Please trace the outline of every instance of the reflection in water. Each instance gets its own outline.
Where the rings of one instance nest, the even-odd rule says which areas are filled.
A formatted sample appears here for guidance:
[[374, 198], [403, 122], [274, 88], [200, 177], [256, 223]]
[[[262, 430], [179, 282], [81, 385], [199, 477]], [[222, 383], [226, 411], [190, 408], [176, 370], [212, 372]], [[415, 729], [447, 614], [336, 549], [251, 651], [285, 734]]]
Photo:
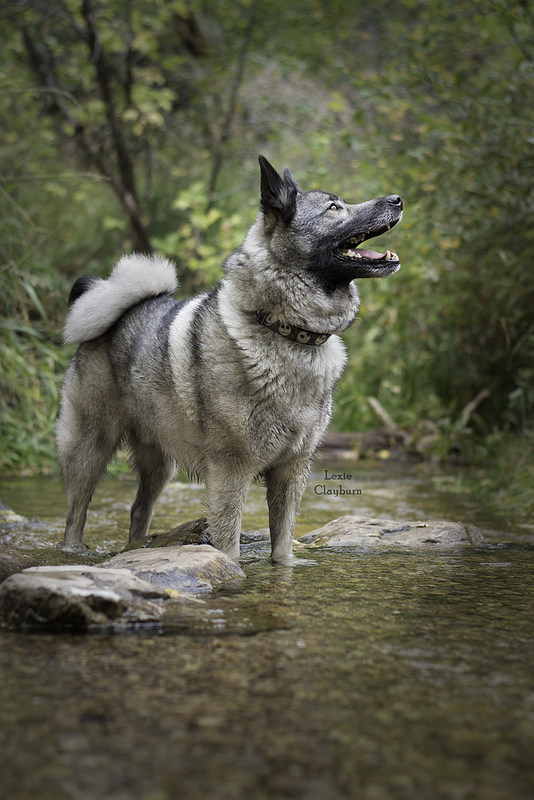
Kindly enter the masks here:
[[[187, 601], [171, 601], [162, 625], [122, 635], [33, 635], [0, 631], [0, 776], [5, 797], [149, 800], [212, 798], [280, 798], [384, 800], [530, 800], [534, 795], [534, 547], [513, 541], [513, 532], [505, 533], [509, 543], [453, 552], [403, 549], [297, 548], [297, 555], [308, 560], [290, 568], [270, 564], [267, 541], [252, 538], [242, 554], [246, 580], [235, 590]], [[463, 499], [453, 508], [451, 497], [436, 496], [421, 475], [400, 473], [373, 480], [368, 475], [357, 478], [363, 490], [351, 512], [402, 518], [433, 516], [481, 522]], [[53, 528], [28, 533], [30, 544], [45, 546], [61, 536], [63, 501], [58, 482], [18, 482], [3, 486], [3, 499], [21, 513], [44, 518]], [[91, 511], [88, 540], [92, 547], [112, 549], [124, 545], [133, 481], [105, 481]], [[170, 487], [157, 510], [156, 530], [166, 530], [184, 519], [199, 516], [201, 490]], [[323, 508], [304, 507], [303, 532], [347, 511], [340, 496]], [[265, 528], [264, 492], [257, 486], [247, 510], [246, 528]], [[482, 521], [498, 530], [494, 520]]]

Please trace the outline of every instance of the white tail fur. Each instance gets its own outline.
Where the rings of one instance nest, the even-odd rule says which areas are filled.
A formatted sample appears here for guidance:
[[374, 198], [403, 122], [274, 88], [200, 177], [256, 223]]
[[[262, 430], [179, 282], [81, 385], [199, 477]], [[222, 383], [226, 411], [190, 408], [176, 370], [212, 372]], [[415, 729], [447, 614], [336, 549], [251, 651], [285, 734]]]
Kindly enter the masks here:
[[67, 318], [64, 330], [64, 340], [67, 345], [91, 340], [103, 334], [131, 307], [144, 299], [164, 293], [172, 294], [178, 288], [174, 264], [165, 258], [133, 254], [121, 258], [113, 269], [108, 279], [96, 282], [75, 301]]

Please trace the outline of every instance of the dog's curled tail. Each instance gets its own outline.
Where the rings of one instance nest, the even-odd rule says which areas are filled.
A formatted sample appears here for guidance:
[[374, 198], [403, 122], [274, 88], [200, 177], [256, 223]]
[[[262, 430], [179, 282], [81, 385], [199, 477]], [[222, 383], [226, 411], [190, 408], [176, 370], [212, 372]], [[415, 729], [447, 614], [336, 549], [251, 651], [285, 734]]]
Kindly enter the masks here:
[[68, 304], [72, 306], [67, 318], [64, 330], [64, 340], [66, 344], [80, 343], [94, 339], [102, 335], [130, 308], [145, 299], [162, 294], [171, 294], [178, 288], [174, 264], [165, 258], [135, 254], [121, 257], [106, 280], [91, 276], [84, 276], [76, 281], [70, 293]]

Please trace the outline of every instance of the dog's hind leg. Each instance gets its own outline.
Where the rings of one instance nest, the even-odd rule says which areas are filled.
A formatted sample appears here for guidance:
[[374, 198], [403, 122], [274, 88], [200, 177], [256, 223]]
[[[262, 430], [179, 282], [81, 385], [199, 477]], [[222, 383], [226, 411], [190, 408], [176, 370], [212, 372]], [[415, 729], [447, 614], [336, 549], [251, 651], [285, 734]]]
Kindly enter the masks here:
[[174, 473], [176, 465], [173, 459], [163, 453], [159, 447], [136, 444], [133, 448], [133, 461], [140, 478], [139, 487], [131, 511], [131, 520], [129, 542], [141, 540], [147, 535], [150, 524], [155, 503], [161, 492]]
[[291, 562], [295, 523], [300, 504], [307, 482], [309, 474], [309, 458], [304, 462], [299, 461], [273, 467], [266, 475], [267, 497], [272, 554], [272, 560], [284, 563]]
[[72, 440], [68, 449], [64, 441], [59, 451], [64, 481], [68, 500], [68, 507], [64, 539], [64, 545], [68, 548], [75, 548], [81, 545], [87, 514], [88, 506], [99, 479], [104, 472], [118, 444], [118, 438], [110, 438], [96, 437], [96, 441], [82, 433], [76, 440]]
[[79, 349], [67, 373], [62, 393], [61, 406], [56, 429], [58, 454], [68, 501], [64, 544], [73, 549], [81, 544], [88, 506], [99, 479], [104, 472], [120, 441], [123, 422], [121, 411], [116, 402], [117, 393], [114, 380], [107, 357], [98, 344], [87, 343]]
[[208, 528], [214, 546], [236, 561], [239, 557], [242, 511], [249, 492], [253, 477], [251, 472], [243, 469], [241, 465], [235, 463], [225, 464], [210, 462], [208, 466], [206, 476], [207, 494], [209, 510], [208, 517]]

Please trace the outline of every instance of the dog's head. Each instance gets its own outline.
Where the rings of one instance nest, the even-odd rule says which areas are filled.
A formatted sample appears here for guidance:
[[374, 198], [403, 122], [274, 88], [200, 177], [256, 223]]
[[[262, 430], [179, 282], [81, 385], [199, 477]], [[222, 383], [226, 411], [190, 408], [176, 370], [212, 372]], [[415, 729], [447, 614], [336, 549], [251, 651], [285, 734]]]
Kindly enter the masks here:
[[360, 204], [350, 205], [335, 194], [321, 191], [301, 191], [287, 167], [282, 177], [263, 156], [259, 156], [261, 172], [261, 207], [265, 220], [266, 230], [281, 246], [285, 246], [292, 261], [297, 254], [305, 259], [307, 268], [318, 272], [322, 280], [333, 285], [347, 283], [357, 278], [384, 277], [393, 274], [401, 267], [397, 254], [388, 250], [382, 253], [358, 246], [364, 242], [388, 231], [399, 222], [402, 216], [403, 202], [399, 195], [380, 197]]

